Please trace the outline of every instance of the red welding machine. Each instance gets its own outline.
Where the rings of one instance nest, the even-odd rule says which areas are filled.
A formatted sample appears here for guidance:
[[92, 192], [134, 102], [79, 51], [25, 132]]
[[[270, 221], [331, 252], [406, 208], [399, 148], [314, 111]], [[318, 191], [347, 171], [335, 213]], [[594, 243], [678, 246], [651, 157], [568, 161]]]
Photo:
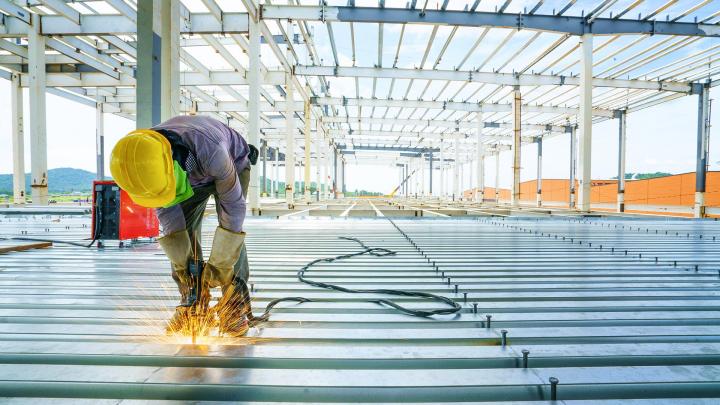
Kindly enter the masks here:
[[93, 238], [99, 241], [106, 240], [126, 240], [155, 237], [159, 235], [159, 222], [153, 208], [146, 208], [134, 203], [127, 193], [123, 190], [113, 181], [93, 181], [92, 221]]

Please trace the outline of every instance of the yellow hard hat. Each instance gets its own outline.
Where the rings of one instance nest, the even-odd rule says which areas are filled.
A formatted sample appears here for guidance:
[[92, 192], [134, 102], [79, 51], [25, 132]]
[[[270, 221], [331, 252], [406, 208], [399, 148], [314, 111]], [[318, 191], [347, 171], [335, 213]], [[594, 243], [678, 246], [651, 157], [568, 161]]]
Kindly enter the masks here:
[[155, 208], [164, 206], [175, 199], [176, 185], [171, 146], [168, 140], [158, 132], [146, 129], [134, 130], [118, 141], [111, 153], [110, 170], [114, 179], [121, 188], [126, 191], [134, 202], [142, 206]]

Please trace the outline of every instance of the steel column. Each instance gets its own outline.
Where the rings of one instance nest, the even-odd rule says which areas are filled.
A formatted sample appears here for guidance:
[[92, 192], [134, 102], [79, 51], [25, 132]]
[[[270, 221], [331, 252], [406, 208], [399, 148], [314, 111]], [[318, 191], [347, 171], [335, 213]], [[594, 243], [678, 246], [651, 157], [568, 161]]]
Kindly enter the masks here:
[[105, 161], [104, 148], [105, 144], [104, 139], [104, 114], [102, 100], [102, 96], [98, 96], [95, 110], [96, 114], [96, 178], [103, 181], [105, 177], [104, 173]]
[[484, 163], [485, 145], [483, 142], [483, 134], [484, 124], [482, 112], [478, 112], [476, 117], [477, 125], [477, 168], [476, 189], [475, 198], [476, 202], [482, 202], [484, 199]]
[[577, 132], [575, 127], [572, 127], [570, 134], [570, 158], [569, 181], [569, 190], [570, 194], [569, 199], [569, 207], [573, 209], [576, 205], [576, 166], [577, 144]]
[[455, 155], [453, 165], [453, 184], [452, 199], [455, 200], [460, 198], [460, 163], [460, 154], [459, 139], [455, 137], [454, 143]]
[[423, 198], [426, 194], [426, 189], [425, 170], [424, 157], [421, 155], [420, 159], [418, 163], [420, 174], [419, 193]]
[[304, 131], [304, 198], [309, 201], [310, 197], [311, 175], [311, 136], [310, 103], [306, 101], [304, 109], [304, 118], [305, 122]]
[[543, 137], [541, 136], [537, 138], [537, 180], [536, 203], [537, 208], [542, 206], [542, 169], [543, 147]]
[[495, 191], [495, 198], [496, 204], [499, 204], [500, 200], [499, 198], [500, 194], [499, 185], [499, 179], [500, 161], [499, 157], [500, 153], [498, 150], [495, 155], [495, 181], [494, 185]]
[[28, 29], [28, 66], [29, 88], [30, 114], [31, 176], [32, 205], [48, 205], [47, 148], [46, 115], [46, 72], [45, 49], [45, 37], [40, 34], [40, 15], [32, 14], [33, 24]]
[[341, 173], [340, 179], [341, 183], [341, 192], [343, 197], [346, 192], [345, 173], [345, 164], [346, 164], [345, 160], [341, 157], [341, 163], [340, 167]]
[[456, 193], [456, 197], [460, 202], [463, 198], [464, 194], [465, 168], [465, 162], [459, 162], [455, 164], [458, 166], [458, 182], [459, 184], [458, 189]]
[[699, 97], [698, 111], [697, 138], [696, 171], [696, 186], [694, 210], [694, 218], [705, 218], [705, 200], [706, 182], [708, 162], [710, 127], [710, 97], [709, 85], [705, 84], [702, 88]]
[[332, 182], [333, 188], [333, 198], [337, 200], [339, 194], [337, 186], [338, 186], [338, 158], [339, 152], [338, 150], [333, 148], [333, 158], [334, 156], [333, 164], [334, 166]]
[[434, 173], [433, 164], [434, 159], [432, 151], [431, 153], [430, 151], [428, 155], [429, 157], [429, 188], [428, 186], [429, 195], [432, 196], [433, 194], [433, 171]]
[[331, 178], [330, 157], [331, 150], [330, 145], [324, 143], [324, 176], [323, 180], [325, 193], [326, 196], [325, 199], [332, 199], [331, 190], [331, 186], [332, 182]]
[[13, 170], [13, 202], [16, 204], [25, 204], [25, 198], [26, 180], [25, 176], [24, 143], [23, 96], [23, 90], [21, 84], [21, 79], [19, 74], [13, 74], [11, 78], [11, 98], [12, 132]]
[[578, 209], [586, 212], [590, 210], [591, 206], [591, 159], [592, 155], [591, 151], [592, 141], [592, 95], [593, 39], [593, 34], [584, 34], [581, 39], [580, 96], [580, 104], [578, 116], [578, 123], [580, 131], [578, 161], [579, 178]]
[[[259, 23], [249, 19], [248, 54], [248, 69], [246, 73], [248, 80], [248, 100], [247, 139], [250, 144], [257, 145], [259, 141], [260, 99], [261, 82], [262, 80], [260, 69], [261, 62], [260, 57], [260, 43], [261, 39]], [[248, 194], [248, 207], [253, 214], [260, 209], [260, 203], [258, 185], [258, 174], [255, 170], [251, 170]]]
[[445, 178], [444, 173], [445, 175], [444, 166], [444, 149], [445, 149], [443, 140], [441, 137], [440, 144], [440, 149], [439, 172], [439, 196], [442, 200], [445, 196]]
[[268, 154], [267, 145], [267, 141], [262, 141], [261, 151], [262, 163], [262, 184], [261, 188], [262, 196], [267, 196], [267, 152]]
[[322, 194], [321, 184], [322, 176], [321, 146], [322, 140], [322, 123], [321, 119], [317, 119], [316, 124], [316, 131], [315, 150], [316, 160], [315, 158], [316, 186], [316, 193], [318, 201], [323, 197]]
[[625, 189], [626, 154], [626, 110], [620, 111], [618, 116], [619, 120], [619, 131], [618, 154], [618, 180], [617, 203], [617, 212], [625, 212], [625, 201], [624, 197]]
[[513, 179], [511, 200], [512, 206], [518, 206], [520, 201], [520, 180], [521, 158], [521, 153], [522, 141], [521, 137], [522, 127], [522, 100], [519, 86], [515, 86], [513, 93], [513, 140], [512, 144], [513, 154]]
[[137, 59], [136, 82], [136, 124], [138, 128], [148, 128], [161, 122], [162, 104], [162, 46], [160, 9], [159, 11], [160, 2], [152, 1], [139, 1], [137, 7]]
[[279, 147], [275, 147], [275, 175], [274, 173], [275, 180], [275, 188], [274, 192], [275, 192], [274, 196], [275, 198], [279, 198], [280, 185], [279, 179], [280, 181], [280, 151]]
[[[415, 192], [414, 186], [413, 182], [411, 178], [408, 178], [408, 192], [409, 196], [414, 196]], [[406, 172], [407, 174], [412, 173], [413, 168], [412, 161], [411, 159], [410, 162], [406, 164]]]
[[180, 26], [181, 22], [180, 11], [181, 3], [174, 0], [162, 0], [161, 7], [161, 24], [160, 31], [162, 40], [161, 53], [162, 60], [160, 68], [161, 70], [161, 120], [164, 121], [180, 114], [179, 54], [180, 50]]
[[292, 107], [294, 100], [294, 87], [291, 75], [289, 72], [286, 76], [286, 95], [287, 105], [286, 114], [286, 139], [285, 160], [286, 178], [285, 183], [286, 203], [290, 206], [294, 205], [295, 166], [294, 147], [294, 134], [295, 124], [294, 111]]

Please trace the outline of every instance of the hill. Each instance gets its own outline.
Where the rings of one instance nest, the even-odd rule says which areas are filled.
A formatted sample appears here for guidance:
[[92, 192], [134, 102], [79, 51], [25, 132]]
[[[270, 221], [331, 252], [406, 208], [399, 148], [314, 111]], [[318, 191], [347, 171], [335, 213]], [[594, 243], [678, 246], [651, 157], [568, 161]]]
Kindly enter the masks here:
[[[635, 173], [629, 172], [625, 174], [625, 180], [636, 180], [649, 179], [661, 177], [672, 176], [672, 174], [665, 172], [643, 173]], [[610, 179], [616, 179], [619, 177], [615, 176]]]
[[[95, 173], [80, 169], [70, 168], [57, 168], [48, 170], [49, 182], [49, 194], [62, 194], [76, 192], [91, 192], [92, 181], [95, 179]], [[0, 174], [0, 194], [5, 194], [12, 195], [12, 174]], [[30, 195], [30, 173], [26, 174], [26, 194]]]

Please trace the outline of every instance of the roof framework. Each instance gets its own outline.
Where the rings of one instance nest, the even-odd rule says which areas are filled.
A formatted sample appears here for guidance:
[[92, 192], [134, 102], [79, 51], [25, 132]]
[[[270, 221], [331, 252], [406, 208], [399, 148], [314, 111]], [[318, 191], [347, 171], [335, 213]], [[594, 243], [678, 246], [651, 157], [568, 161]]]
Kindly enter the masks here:
[[[270, 146], [294, 149], [300, 156], [307, 147], [301, 142], [289, 145], [271, 134], [286, 131], [289, 123], [298, 136], [307, 130], [306, 119], [311, 119], [312, 143], [321, 142], [323, 147], [311, 150], [313, 157], [341, 145], [347, 148], [381, 145], [414, 148], [462, 148], [462, 160], [475, 159], [479, 154], [502, 150], [513, 142], [513, 96], [518, 89], [522, 98], [522, 142], [567, 133], [579, 123], [582, 35], [595, 36], [591, 52], [592, 122], [616, 118], [619, 111], [633, 112], [717, 86], [720, 51], [720, 10], [713, 1], [597, 0], [586, 2], [566, 1], [562, 7], [542, 1], [339, 1], [319, 2], [307, 0], [266, 1], [260, 6], [253, 0], [221, 5], [214, 0], [182, 1], [178, 15], [181, 38], [178, 45], [180, 100], [179, 112], [210, 114], [245, 133], [249, 118], [250, 26], [258, 15], [261, 44], [259, 131]], [[29, 40], [35, 32], [45, 38], [46, 84], [49, 92], [129, 118], [137, 113], [135, 85], [138, 54], [138, 13], [135, 1], [39, 1], [31, 3], [0, 0], [0, 76], [8, 79], [19, 73], [21, 86], [28, 85]], [[288, 104], [288, 83], [292, 84], [294, 100]], [[362, 161], [364, 154], [358, 152], [345, 158]], [[482, 142], [482, 150], [470, 147]], [[308, 102], [310, 115], [303, 113]]]

